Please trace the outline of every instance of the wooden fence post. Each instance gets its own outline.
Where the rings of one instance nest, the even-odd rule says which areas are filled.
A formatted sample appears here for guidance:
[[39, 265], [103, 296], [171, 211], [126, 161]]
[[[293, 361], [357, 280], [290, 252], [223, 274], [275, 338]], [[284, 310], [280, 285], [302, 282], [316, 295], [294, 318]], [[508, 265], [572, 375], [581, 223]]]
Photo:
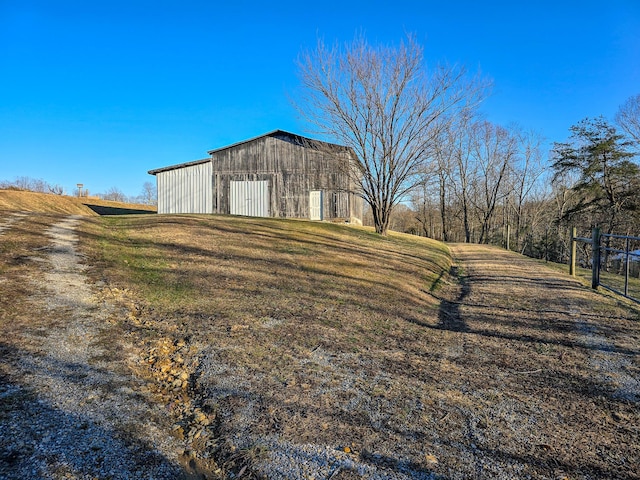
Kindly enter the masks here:
[[577, 228], [572, 226], [570, 236], [570, 247], [569, 270], [569, 274], [574, 277], [576, 273], [576, 244], [577, 244], [576, 240]]
[[629, 237], [626, 238], [625, 249], [625, 279], [624, 292], [624, 296], [629, 296], [628, 290], [629, 282], [630, 268], [629, 257], [630, 241]]
[[595, 227], [592, 232], [592, 288], [596, 290], [599, 284], [600, 262], [600, 228]]

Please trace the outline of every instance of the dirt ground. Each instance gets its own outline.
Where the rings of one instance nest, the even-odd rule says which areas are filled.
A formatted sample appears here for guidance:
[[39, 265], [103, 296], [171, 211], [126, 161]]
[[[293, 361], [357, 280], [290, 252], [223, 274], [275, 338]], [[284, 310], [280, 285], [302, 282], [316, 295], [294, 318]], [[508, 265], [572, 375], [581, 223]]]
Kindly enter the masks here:
[[[404, 310], [399, 304], [367, 311], [367, 299], [331, 306], [296, 305], [299, 315], [284, 314], [288, 303], [296, 304], [295, 291], [286, 282], [288, 271], [278, 271], [277, 286], [290, 293], [275, 312], [258, 303], [255, 317], [229, 319], [212, 312], [179, 310], [170, 315], [158, 313], [125, 284], [99, 272], [78, 253], [77, 219], [57, 216], [0, 214], [0, 478], [113, 478], [215, 478], [219, 476], [265, 478], [398, 478], [465, 479], [469, 478], [640, 479], [640, 321], [637, 309], [609, 295], [594, 293], [579, 282], [540, 263], [497, 248], [474, 245], [451, 245], [454, 263], [443, 289], [421, 292], [426, 306]], [[249, 299], [266, 292], [267, 272], [253, 285], [248, 275], [237, 281], [230, 272], [246, 273], [235, 259], [221, 287], [232, 285]], [[203, 258], [181, 259], [180, 270], [204, 264]], [[220, 282], [210, 271], [200, 281]], [[185, 225], [175, 225], [176, 231], [184, 235]], [[371, 317], [380, 330], [371, 333]], [[300, 269], [293, 261], [291, 273]]]
[[637, 478], [640, 474], [640, 409], [640, 340], [637, 310], [610, 296], [595, 293], [570, 277], [546, 268], [544, 264], [492, 247], [473, 245], [451, 245], [461, 283], [456, 295], [442, 305], [441, 326], [455, 333], [460, 343], [458, 362], [467, 356], [462, 365], [474, 364], [469, 370], [473, 375], [462, 375], [458, 383], [459, 389], [472, 389], [486, 406], [477, 420], [467, 425], [467, 433], [480, 450], [495, 458], [506, 458], [530, 467], [539, 475], [551, 478]]

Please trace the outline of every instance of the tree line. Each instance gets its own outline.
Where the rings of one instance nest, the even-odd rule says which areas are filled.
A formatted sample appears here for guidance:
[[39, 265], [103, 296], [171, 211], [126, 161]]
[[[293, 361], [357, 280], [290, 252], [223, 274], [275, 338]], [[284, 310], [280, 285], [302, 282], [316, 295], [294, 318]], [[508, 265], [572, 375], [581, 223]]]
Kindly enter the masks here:
[[434, 172], [425, 176], [424, 182], [412, 193], [410, 207], [413, 222], [408, 221], [406, 213], [402, 230], [447, 241], [455, 241], [500, 244], [527, 255], [557, 261], [565, 261], [568, 255], [569, 228], [576, 225], [581, 236], [589, 236], [592, 228], [599, 227], [605, 233], [640, 234], [640, 176], [635, 149], [639, 143], [603, 118], [586, 118], [570, 128], [570, 138], [565, 142], [555, 142], [547, 160], [542, 149], [542, 138], [538, 134], [513, 127], [505, 128], [482, 121], [472, 123], [462, 130], [447, 131], [434, 158]]
[[296, 105], [318, 134], [351, 148], [356, 155], [349, 171], [362, 185], [361, 194], [368, 206], [368, 217], [377, 232], [384, 235], [389, 228], [448, 241], [504, 244], [527, 255], [558, 261], [566, 259], [569, 225], [577, 225], [585, 236], [593, 226], [600, 226], [603, 231], [640, 234], [640, 222], [638, 218], [640, 177], [636, 153], [640, 144], [640, 95], [631, 98], [621, 106], [613, 123], [601, 117], [584, 119], [569, 128], [570, 135], [567, 141], [554, 143], [551, 155], [543, 151], [544, 140], [540, 134], [517, 126], [501, 126], [488, 121], [481, 115], [480, 106], [491, 90], [491, 82], [459, 66], [437, 65], [427, 69], [422, 48], [411, 35], [397, 46], [371, 45], [362, 36], [346, 44], [327, 45], [320, 40], [315, 49], [304, 51], [297, 62], [303, 92]]

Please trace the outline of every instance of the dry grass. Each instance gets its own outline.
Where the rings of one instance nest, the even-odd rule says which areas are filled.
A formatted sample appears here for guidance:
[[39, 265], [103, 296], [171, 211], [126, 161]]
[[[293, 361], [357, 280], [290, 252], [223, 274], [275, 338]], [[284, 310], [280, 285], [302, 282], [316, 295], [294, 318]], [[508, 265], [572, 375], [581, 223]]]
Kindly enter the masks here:
[[451, 478], [493, 477], [637, 478], [638, 413], [634, 387], [624, 384], [638, 378], [638, 312], [617, 301], [594, 294], [566, 276], [539, 267], [536, 262], [486, 247], [456, 247], [462, 267], [460, 286], [450, 285], [445, 274], [451, 264], [446, 248], [436, 242], [400, 235], [381, 238], [367, 230], [304, 222], [203, 216], [113, 218], [94, 223], [87, 232], [96, 276], [127, 289], [136, 320], [130, 327], [142, 345], [160, 337], [184, 339], [191, 346], [185, 360], [190, 367], [192, 395], [216, 420], [216, 434], [225, 441], [226, 453], [264, 447], [267, 438], [295, 444], [311, 443], [349, 449], [362, 462], [393, 469], [432, 472]]
[[[29, 301], [32, 290], [30, 280], [33, 270], [32, 259], [42, 258], [44, 254], [43, 249], [48, 243], [48, 239], [41, 233], [51, 224], [53, 217], [49, 215], [31, 215], [20, 219], [8, 232], [4, 232], [0, 240], [0, 325], [2, 329], [4, 340], [8, 342], [14, 338], [14, 334], [24, 329], [36, 329], [40, 326], [33, 319]], [[6, 218], [0, 212], [0, 223]]]
[[617, 298], [596, 294], [568, 275], [558, 274], [534, 261], [496, 249], [479, 246], [458, 246], [453, 250], [465, 267], [465, 280], [471, 287], [461, 300], [458, 313], [463, 320], [464, 343], [480, 379], [469, 383], [477, 396], [490, 398], [494, 393], [507, 400], [525, 416], [510, 422], [503, 409], [504, 401], [495, 402], [488, 410], [488, 416], [508, 427], [508, 431], [530, 437], [531, 452], [524, 451], [517, 441], [509, 442], [504, 428], [497, 428], [502, 438], [497, 438], [490, 448], [501, 455], [526, 458], [530, 462], [547, 468], [550, 476], [554, 473], [580, 478], [637, 478], [638, 455], [633, 446], [638, 443], [638, 415], [640, 359], [638, 349], [640, 334], [637, 308]]
[[[620, 294], [624, 293], [625, 276], [623, 271], [619, 272], [600, 270], [600, 283], [601, 287], [599, 289], [602, 294], [607, 294], [607, 291], [614, 293], [618, 292]], [[630, 276], [628, 280], [628, 296], [636, 300], [636, 304], [640, 299], [640, 278]], [[591, 286], [592, 280], [592, 270], [587, 268], [577, 267], [575, 278], [581, 282], [584, 286]], [[568, 266], [564, 264], [550, 262], [546, 262], [539, 260], [538, 262], [546, 267], [565, 273], [568, 272]]]
[[[101, 347], [118, 359], [127, 353], [130, 368], [146, 378], [158, 397], [178, 418], [174, 435], [192, 439], [193, 449], [212, 454], [216, 462], [185, 452], [185, 463], [211, 477], [229, 471], [257, 476], [275, 445], [317, 444], [343, 451], [359, 462], [394, 471], [454, 478], [638, 478], [639, 412], [638, 395], [640, 329], [637, 309], [609, 296], [597, 295], [572, 278], [517, 255], [482, 246], [453, 246], [459, 283], [447, 273], [452, 263], [447, 247], [435, 242], [399, 234], [382, 239], [366, 229], [307, 222], [208, 216], [128, 216], [89, 218], [82, 225], [81, 244], [92, 278], [110, 300], [118, 300], [127, 308]], [[36, 254], [45, 241], [36, 234], [52, 219], [34, 215], [21, 220], [0, 243], [2, 288], [0, 319], [6, 332], [40, 328], [29, 315], [24, 279], [29, 274], [20, 257]], [[356, 471], [340, 470], [333, 478], [357, 478]]]
[[375, 316], [387, 318], [397, 303], [417, 314], [438, 307], [428, 291], [448, 267], [449, 257], [445, 247], [436, 243], [408, 237], [378, 238], [368, 230], [304, 222], [181, 216], [179, 217], [137, 217], [104, 219], [93, 233], [102, 243], [100, 269], [132, 289], [161, 312], [183, 311], [187, 314], [214, 315], [221, 322], [247, 325], [268, 317], [307, 317], [324, 319], [327, 325], [341, 317], [330, 312], [342, 308], [377, 312]]
[[121, 214], [133, 210], [141, 210], [152, 212], [156, 210], [154, 206], [132, 204], [102, 200], [95, 198], [82, 198], [15, 190], [0, 190], [0, 215], [13, 211], [46, 213], [44, 214], [62, 214], [92, 216], [99, 215], [90, 206], [110, 209]]
[[[140, 338], [153, 338], [155, 330], [188, 339], [196, 351], [199, 363], [194, 382], [207, 404], [231, 417], [221, 427], [231, 439], [250, 423], [256, 426], [252, 434], [265, 435], [276, 432], [282, 439], [297, 442], [313, 441], [333, 445], [358, 443], [357, 451], [375, 451], [380, 440], [388, 447], [403, 441], [407, 428], [424, 414], [413, 407], [418, 403], [437, 394], [438, 385], [425, 383], [429, 375], [424, 369], [435, 352], [428, 352], [430, 332], [420, 325], [421, 318], [437, 319], [439, 303], [432, 295], [451, 263], [447, 248], [436, 242], [398, 234], [383, 239], [368, 230], [308, 222], [220, 217], [161, 217], [113, 218], [96, 223], [87, 234], [100, 239], [100, 249], [93, 252], [94, 275], [130, 291], [138, 317], [147, 320]], [[252, 418], [235, 418], [248, 408], [253, 411]], [[391, 435], [390, 424], [399, 431]]]

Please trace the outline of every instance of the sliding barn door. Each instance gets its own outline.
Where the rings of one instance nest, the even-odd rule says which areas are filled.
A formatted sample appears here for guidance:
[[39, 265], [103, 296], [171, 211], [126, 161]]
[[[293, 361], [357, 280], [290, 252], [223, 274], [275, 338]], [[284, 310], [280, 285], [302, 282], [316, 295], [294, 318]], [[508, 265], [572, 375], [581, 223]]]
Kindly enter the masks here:
[[238, 215], [260, 217], [265, 217], [269, 216], [268, 205], [268, 181], [230, 181], [230, 215]]

